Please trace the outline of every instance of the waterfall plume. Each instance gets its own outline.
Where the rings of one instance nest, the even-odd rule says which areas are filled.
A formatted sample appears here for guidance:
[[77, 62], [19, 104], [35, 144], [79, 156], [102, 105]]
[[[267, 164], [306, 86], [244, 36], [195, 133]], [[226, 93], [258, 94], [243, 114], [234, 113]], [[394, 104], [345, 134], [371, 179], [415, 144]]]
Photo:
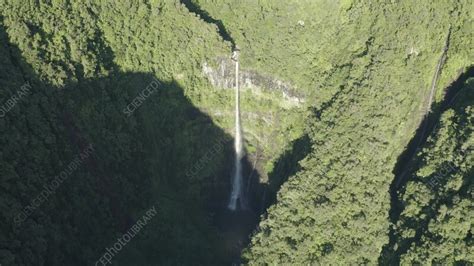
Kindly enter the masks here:
[[237, 48], [233, 51], [232, 58], [235, 62], [235, 137], [234, 144], [235, 156], [234, 171], [232, 177], [232, 189], [228, 206], [229, 209], [233, 211], [237, 209], [239, 202], [240, 204], [240, 208], [244, 209], [248, 208], [243, 194], [243, 189], [242, 166], [241, 161], [243, 157], [243, 141], [240, 118], [240, 102], [239, 79], [238, 80], [239, 74], [238, 50]]

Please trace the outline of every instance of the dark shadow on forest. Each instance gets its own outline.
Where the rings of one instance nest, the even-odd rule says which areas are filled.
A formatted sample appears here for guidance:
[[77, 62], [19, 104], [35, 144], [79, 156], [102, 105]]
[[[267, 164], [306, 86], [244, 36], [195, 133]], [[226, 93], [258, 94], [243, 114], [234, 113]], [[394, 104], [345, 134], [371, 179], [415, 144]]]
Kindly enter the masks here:
[[199, 5], [195, 3], [191, 0], [180, 0], [181, 3], [184, 4], [187, 9], [191, 12], [197, 15], [202, 18], [205, 22], [216, 25], [218, 29], [219, 35], [226, 41], [230, 42], [232, 46], [232, 49], [236, 48], [236, 44], [234, 40], [230, 34], [225, 27], [222, 21], [220, 20], [215, 19], [206, 11], [202, 9]]
[[[95, 151], [58, 189], [54, 195], [20, 225], [7, 223], [8, 231], [13, 228], [12, 241], [19, 241], [19, 246], [0, 246], [15, 256], [12, 264], [28, 263], [27, 259], [47, 265], [80, 265], [94, 263], [118, 237], [129, 230], [151, 206], [155, 206], [159, 214], [112, 260], [119, 264], [163, 264], [226, 265], [240, 263], [240, 251], [249, 244], [251, 234], [256, 228], [261, 214], [276, 201], [276, 195], [282, 184], [299, 170], [298, 162], [307, 155], [311, 147], [308, 136], [303, 136], [292, 143], [291, 148], [281, 155], [269, 177], [269, 184], [262, 184], [248, 157], [242, 159], [249, 209], [232, 212], [227, 209], [233, 163], [233, 138], [213, 123], [212, 119], [193, 105], [177, 82], [158, 80], [153, 73], [123, 73], [114, 63], [114, 54], [98, 33], [94, 49], [100, 64], [110, 72], [107, 77], [88, 79], [81, 64], [75, 66], [64, 86], [58, 87], [43, 81], [23, 58], [20, 50], [10, 43], [0, 18], [0, 48], [9, 54], [12, 66], [33, 88], [27, 104], [38, 105], [39, 113], [23, 115], [32, 119], [39, 118], [45, 135], [55, 141], [43, 150], [31, 150], [27, 144], [22, 144], [26, 153], [35, 153], [50, 160], [50, 165], [34, 165], [39, 169], [50, 167], [52, 173], [59, 173], [82, 151], [91, 144]], [[215, 23], [224, 39], [236, 45], [221, 22], [213, 19], [188, 0], [182, 0], [192, 12], [196, 11], [208, 22]], [[38, 187], [28, 187], [32, 192], [28, 194], [16, 192], [14, 183], [12, 193], [21, 206], [29, 205]], [[39, 180], [40, 185], [49, 182], [55, 177], [39, 173], [31, 175], [25, 172], [23, 178]], [[26, 160], [20, 154], [11, 161], [26, 169], [35, 162]], [[18, 132], [22, 138], [45, 142], [42, 136], [33, 136], [28, 132]], [[143, 91], [156, 81], [157, 88], [143, 96]], [[138, 98], [142, 99], [138, 105], [133, 104], [133, 113], [127, 108]], [[34, 122], [29, 127], [38, 126]]]
[[[210, 117], [203, 113], [190, 102], [177, 82], [157, 80], [152, 73], [122, 73], [113, 62], [114, 54], [102, 41], [101, 35], [97, 40], [101, 46], [98, 57], [110, 72], [108, 77], [87, 79], [77, 72], [78, 80], [67, 80], [65, 85], [59, 88], [42, 81], [23, 58], [20, 51], [8, 41], [4, 28], [0, 26], [0, 37], [5, 44], [0, 49], [7, 49], [13, 65], [30, 84], [34, 90], [28, 100], [44, 111], [38, 114], [49, 125], [42, 125], [50, 130], [44, 134], [54, 134], [54, 144], [46, 147], [54, 155], [51, 159], [51, 166], [57, 173], [66, 166], [90, 143], [94, 148], [94, 153], [58, 189], [54, 196], [18, 226], [8, 223], [15, 231], [12, 241], [19, 241], [19, 247], [8, 246], [17, 259], [12, 264], [28, 258], [34, 261], [42, 261], [47, 265], [81, 265], [95, 262], [116, 240], [140, 219], [146, 210], [154, 205], [158, 211], [157, 217], [113, 260], [119, 263], [188, 264], [229, 264], [236, 261], [259, 217], [253, 210], [245, 218], [245, 225], [228, 222], [239, 213], [229, 214], [225, 207], [230, 193], [230, 176], [233, 160], [232, 137], [214, 124]], [[140, 103], [130, 115], [125, 110], [149, 86], [155, 81], [160, 85]], [[45, 231], [41, 248], [27, 245], [36, 235], [38, 228]], [[16, 199], [22, 206], [29, 205], [35, 192], [30, 195], [20, 194]], [[37, 173], [34, 177], [44, 183], [50, 182], [53, 177]], [[27, 132], [19, 132], [25, 139], [42, 137], [32, 136]], [[26, 168], [33, 163], [15, 158]], [[250, 163], [244, 158], [245, 170], [249, 171]], [[36, 153], [43, 151], [30, 150], [25, 146], [25, 151]], [[191, 175], [188, 169], [200, 168]], [[230, 234], [236, 234], [235, 238], [226, 238]], [[48, 157], [50, 153], [39, 154]], [[31, 232], [26, 235], [20, 232]]]
[[311, 150], [311, 144], [309, 136], [304, 135], [299, 138], [295, 140], [290, 144], [290, 148], [283, 153], [277, 160], [272, 171], [269, 175], [269, 184], [265, 188], [266, 191], [264, 192], [265, 196], [261, 204], [262, 210], [265, 210], [272, 205], [276, 203], [277, 198], [277, 194], [281, 187], [288, 179], [290, 177], [297, 173], [300, 169], [299, 161], [303, 159], [308, 155]]
[[[474, 66], [470, 66], [464, 72], [460, 72], [457, 78], [445, 89], [446, 93], [442, 101], [433, 105], [430, 112], [424, 117], [413, 138], [411, 139], [403, 153], [399, 156], [393, 171], [395, 177], [390, 186], [391, 207], [389, 214], [390, 219], [393, 224], [397, 222], [403, 209], [403, 205], [398, 196], [399, 192], [404, 190], [411, 173], [416, 166], [414, 160], [417, 154], [426, 142], [429, 136], [438, 130], [436, 126], [440, 121], [441, 116], [446, 110], [450, 108], [467, 79], [474, 76]], [[410, 246], [409, 244], [401, 246], [395, 251], [392, 250], [396, 240], [394, 230], [390, 228], [389, 242], [384, 248], [381, 254], [380, 262], [387, 263], [398, 265], [400, 262], [400, 255], [406, 252]], [[421, 237], [420, 231], [414, 239]], [[428, 223], [424, 225], [426, 227]]]

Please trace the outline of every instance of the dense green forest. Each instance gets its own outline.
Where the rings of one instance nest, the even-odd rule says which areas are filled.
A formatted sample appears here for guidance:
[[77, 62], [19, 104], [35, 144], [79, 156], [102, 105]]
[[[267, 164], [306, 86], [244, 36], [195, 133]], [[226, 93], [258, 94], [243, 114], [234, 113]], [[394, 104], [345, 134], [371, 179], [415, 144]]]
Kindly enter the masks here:
[[[473, 2], [469, 0], [452, 1], [264, 0], [140, 0], [134, 1], [0, 0], [0, 265], [106, 265], [101, 261], [122, 236], [141, 223], [139, 232], [110, 258], [113, 265], [425, 265], [472, 265], [474, 261], [474, 204], [473, 195], [474, 99]], [[234, 98], [231, 53], [236, 44], [240, 50], [242, 123], [245, 149], [244, 174], [250, 209], [231, 213], [226, 207], [230, 192], [233, 163]]]
[[398, 195], [400, 204], [393, 230], [393, 246], [390, 251], [388, 258], [393, 261], [401, 260], [402, 264], [430, 262], [437, 264], [452, 264], [456, 262], [474, 262], [474, 249], [472, 237], [472, 224], [474, 220], [473, 206], [473, 186], [472, 181], [474, 160], [472, 151], [474, 147], [474, 120], [472, 104], [474, 100], [474, 77], [461, 84], [461, 89], [457, 94], [452, 106], [442, 114], [427, 141], [422, 147], [410, 166], [410, 175], [408, 181]]

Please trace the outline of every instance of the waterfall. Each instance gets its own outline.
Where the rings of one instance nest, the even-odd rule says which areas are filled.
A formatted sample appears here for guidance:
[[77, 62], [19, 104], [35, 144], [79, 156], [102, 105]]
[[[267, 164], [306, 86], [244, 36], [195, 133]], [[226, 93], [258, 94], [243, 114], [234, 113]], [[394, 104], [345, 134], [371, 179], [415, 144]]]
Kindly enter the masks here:
[[235, 155], [234, 172], [232, 176], [232, 189], [228, 206], [229, 210], [236, 211], [238, 204], [236, 203], [240, 202], [240, 207], [245, 210], [247, 206], [243, 193], [243, 187], [242, 168], [241, 161], [243, 157], [243, 152], [242, 135], [240, 119], [240, 105], [239, 76], [238, 47], [233, 51], [232, 58], [235, 62], [235, 136], [234, 145]]

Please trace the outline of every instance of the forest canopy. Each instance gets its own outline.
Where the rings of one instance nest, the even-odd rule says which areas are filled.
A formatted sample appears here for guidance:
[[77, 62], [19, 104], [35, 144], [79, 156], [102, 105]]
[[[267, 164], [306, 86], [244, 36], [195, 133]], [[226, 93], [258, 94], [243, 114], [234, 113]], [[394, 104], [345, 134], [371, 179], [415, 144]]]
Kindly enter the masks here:
[[[472, 1], [420, 1], [292, 0], [260, 1], [202, 0], [76, 1], [62, 0], [20, 1], [0, 0], [0, 259], [0, 265], [104, 265], [104, 257], [118, 265], [413, 265], [470, 265], [474, 263], [473, 229], [474, 63], [472, 24]], [[245, 156], [242, 160], [249, 209], [231, 213], [227, 208], [234, 165], [234, 68], [230, 55], [238, 47], [240, 55], [240, 105]], [[109, 250], [132, 230], [134, 236], [112, 256]]]

